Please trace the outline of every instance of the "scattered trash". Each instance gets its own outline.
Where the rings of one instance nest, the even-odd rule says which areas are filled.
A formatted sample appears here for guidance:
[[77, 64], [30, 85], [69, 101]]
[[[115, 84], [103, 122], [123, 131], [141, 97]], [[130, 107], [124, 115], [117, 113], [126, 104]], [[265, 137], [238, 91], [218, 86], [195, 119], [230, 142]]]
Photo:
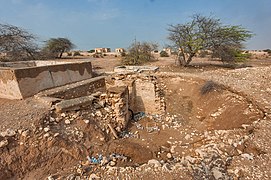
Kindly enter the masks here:
[[123, 138], [139, 138], [139, 134], [130, 132], [128, 131], [124, 131], [120, 133], [120, 137]]
[[136, 128], [140, 130], [144, 130], [144, 127], [140, 124], [136, 122], [135, 124]]
[[91, 164], [100, 164], [103, 158], [104, 157], [100, 154], [99, 153], [98, 158], [94, 157], [91, 157], [91, 159], [88, 155], [87, 158]]
[[138, 113], [134, 113], [134, 121], [138, 121], [146, 116], [145, 112], [136, 112]]
[[153, 126], [155, 127], [146, 127], [146, 131], [149, 133], [151, 133], [155, 131], [160, 131], [160, 128], [157, 126]]
[[[116, 154], [114, 153], [109, 156], [104, 156], [100, 154], [99, 153], [98, 157], [93, 157], [87, 156], [87, 158], [90, 163], [90, 164], [103, 165], [107, 164], [108, 163], [112, 161], [115, 161], [119, 159], [119, 160], [126, 161], [127, 159], [127, 157], [123, 155], [119, 154]], [[103, 163], [106, 162], [107, 162], [107, 163]]]

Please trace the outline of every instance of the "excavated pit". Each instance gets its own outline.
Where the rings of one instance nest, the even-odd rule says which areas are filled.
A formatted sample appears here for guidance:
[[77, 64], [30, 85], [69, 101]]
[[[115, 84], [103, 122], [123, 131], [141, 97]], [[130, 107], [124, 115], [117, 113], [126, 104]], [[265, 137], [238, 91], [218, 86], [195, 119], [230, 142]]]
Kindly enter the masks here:
[[[94, 172], [104, 174], [105, 170], [100, 167], [113, 166], [131, 166], [135, 167], [154, 159], [168, 163], [175, 163], [187, 156], [195, 156], [194, 150], [209, 143], [206, 133], [210, 135], [219, 132], [229, 131], [229, 134], [235, 134], [246, 135], [252, 132], [243, 128], [263, 117], [263, 113], [258, 109], [256, 104], [239, 95], [232, 92], [224, 87], [214, 83], [195, 78], [174, 76], [170, 77], [146, 74], [118, 74], [106, 78], [106, 90], [95, 96], [91, 103], [77, 109], [67, 110], [60, 112], [51, 111], [46, 118], [36, 123], [34, 128], [30, 130], [18, 130], [10, 136], [0, 136], [0, 141], [8, 141], [7, 145], [0, 148], [1, 157], [0, 166], [0, 179], [18, 178], [31, 179], [36, 177], [45, 178], [51, 175], [55, 178], [66, 178], [72, 173], [79, 176], [88, 175]], [[106, 162], [90, 163], [89, 158], [98, 158], [99, 154], [105, 157], [111, 157], [114, 153], [125, 159], [110, 160]], [[247, 145], [242, 150], [250, 152], [253, 143], [246, 141]], [[231, 153], [238, 150], [230, 146], [226, 152]], [[72, 99], [70, 95], [63, 99]], [[261, 153], [258, 149], [256, 153]]]

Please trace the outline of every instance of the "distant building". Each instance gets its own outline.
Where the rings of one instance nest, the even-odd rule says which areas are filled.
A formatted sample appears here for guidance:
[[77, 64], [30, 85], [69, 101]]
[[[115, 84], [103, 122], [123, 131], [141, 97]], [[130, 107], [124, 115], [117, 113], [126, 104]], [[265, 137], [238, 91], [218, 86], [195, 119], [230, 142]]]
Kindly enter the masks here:
[[95, 48], [95, 53], [106, 53], [111, 52], [111, 49], [109, 48]]
[[117, 53], [121, 53], [125, 52], [125, 49], [123, 48], [116, 48], [115, 51]]
[[167, 52], [168, 55], [171, 55], [172, 53], [172, 49], [170, 48], [164, 48], [163, 51]]

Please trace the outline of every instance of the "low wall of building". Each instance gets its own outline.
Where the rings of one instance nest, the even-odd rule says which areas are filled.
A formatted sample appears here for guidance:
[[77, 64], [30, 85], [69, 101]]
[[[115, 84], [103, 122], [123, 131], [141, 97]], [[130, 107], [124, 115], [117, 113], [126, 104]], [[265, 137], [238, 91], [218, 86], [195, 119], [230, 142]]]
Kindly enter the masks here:
[[18, 83], [15, 76], [14, 71], [15, 70], [3, 69], [1, 70], [0, 71], [0, 98], [13, 99], [20, 99], [21, 97], [21, 95]]
[[[0, 93], [0, 98], [18, 99], [22, 99], [33, 95], [43, 90], [52, 88], [79, 81], [91, 78], [92, 76], [92, 67], [90, 62], [86, 62], [70, 63], [65, 64], [60, 64], [44, 66], [40, 66], [15, 68], [13, 67], [9, 69], [5, 68], [0, 68], [1, 75], [0, 80], [0, 86], [1, 84]], [[46, 60], [43, 64], [46, 65]], [[42, 62], [39, 63], [42, 64]]]

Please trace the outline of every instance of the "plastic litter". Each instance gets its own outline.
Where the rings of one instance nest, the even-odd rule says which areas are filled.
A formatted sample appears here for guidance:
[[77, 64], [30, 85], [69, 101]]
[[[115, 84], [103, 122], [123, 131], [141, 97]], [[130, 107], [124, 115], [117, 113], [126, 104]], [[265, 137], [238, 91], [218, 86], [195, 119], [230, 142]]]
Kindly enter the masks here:
[[146, 116], [145, 112], [138, 112], [134, 114], [134, 121], [138, 121]]
[[102, 162], [104, 158], [105, 157], [106, 160], [107, 158], [107, 162], [109, 162], [113, 160], [114, 159], [119, 159], [123, 161], [126, 161], [127, 159], [127, 157], [123, 155], [119, 154], [116, 154], [114, 153], [109, 156], [102, 156], [104, 155], [99, 154], [98, 157], [91, 156], [93, 157], [87, 156], [87, 158], [90, 163], [91, 164], [102, 165]]

